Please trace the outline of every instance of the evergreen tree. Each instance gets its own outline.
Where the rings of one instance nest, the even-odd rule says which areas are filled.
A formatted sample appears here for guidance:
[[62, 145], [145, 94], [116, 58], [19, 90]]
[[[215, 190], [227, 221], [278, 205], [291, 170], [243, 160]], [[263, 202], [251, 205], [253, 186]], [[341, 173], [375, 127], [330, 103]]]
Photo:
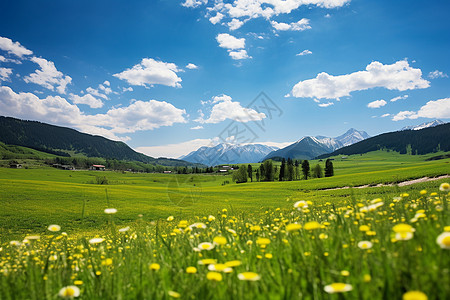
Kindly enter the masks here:
[[304, 176], [305, 180], [307, 180], [309, 176], [310, 172], [310, 168], [309, 161], [307, 160], [303, 160], [302, 165], [302, 172]]
[[325, 177], [332, 177], [334, 174], [333, 164], [331, 160], [332, 159], [327, 159], [325, 165]]
[[259, 183], [260, 179], [260, 169], [258, 168], [256, 172], [256, 179]]
[[272, 160], [267, 160], [263, 163], [264, 169], [264, 180], [267, 181], [274, 181], [274, 171], [273, 164]]
[[250, 163], [247, 168], [248, 177], [252, 180], [250, 181], [253, 182], [253, 173], [252, 166]]
[[313, 177], [316, 178], [322, 178], [323, 176], [323, 171], [320, 165], [319, 164], [315, 164], [317, 165], [313, 168]]
[[284, 181], [285, 177], [286, 161], [284, 157], [282, 160], [279, 176], [279, 181]]
[[259, 167], [260, 173], [260, 181], [265, 181], [265, 175], [264, 164], [261, 164], [260, 169]]
[[237, 170], [234, 171], [232, 175], [232, 180], [236, 182], [237, 183], [243, 183], [247, 182], [248, 177], [246, 176], [248, 175], [247, 172], [246, 168], [242, 167]]

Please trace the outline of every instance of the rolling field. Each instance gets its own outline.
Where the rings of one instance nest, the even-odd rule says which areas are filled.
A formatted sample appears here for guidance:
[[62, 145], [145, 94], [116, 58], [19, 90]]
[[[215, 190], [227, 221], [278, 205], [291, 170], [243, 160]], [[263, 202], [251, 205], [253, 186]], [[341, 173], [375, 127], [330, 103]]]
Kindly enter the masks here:
[[[410, 156], [380, 151], [344, 158], [335, 157], [335, 177], [288, 182], [231, 183], [231, 175], [132, 174], [116, 172], [66, 171], [49, 168], [25, 169], [0, 169], [0, 239], [0, 299], [55, 299], [59, 298], [104, 299], [398, 299], [411, 296], [403, 299], [447, 299], [450, 295], [450, 251], [450, 217], [448, 208], [449, 178], [401, 187], [389, 186], [360, 189], [325, 190], [320, 189], [369, 184], [400, 182], [409, 179], [450, 174], [450, 159], [424, 161], [431, 156]], [[108, 185], [96, 184], [98, 176], [107, 178]]]

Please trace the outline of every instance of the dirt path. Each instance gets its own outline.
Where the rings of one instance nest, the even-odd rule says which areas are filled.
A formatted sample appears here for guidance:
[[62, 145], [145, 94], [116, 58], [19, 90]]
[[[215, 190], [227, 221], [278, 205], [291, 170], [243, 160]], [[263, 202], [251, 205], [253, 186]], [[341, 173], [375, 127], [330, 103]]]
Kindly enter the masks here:
[[[441, 175], [443, 176], [435, 177], [425, 177], [407, 181], [405, 181], [398, 183], [398, 186], [406, 186], [424, 182], [433, 181], [448, 178], [450, 178], [450, 175]], [[352, 188], [357, 188], [362, 189], [360, 188], [377, 187], [389, 186], [393, 186], [396, 184], [385, 184], [379, 183], [381, 184], [373, 185], [368, 185], [356, 186]], [[323, 191], [339, 190], [344, 189], [348, 189], [352, 187], [346, 186], [344, 187], [325, 189], [320, 189]]]

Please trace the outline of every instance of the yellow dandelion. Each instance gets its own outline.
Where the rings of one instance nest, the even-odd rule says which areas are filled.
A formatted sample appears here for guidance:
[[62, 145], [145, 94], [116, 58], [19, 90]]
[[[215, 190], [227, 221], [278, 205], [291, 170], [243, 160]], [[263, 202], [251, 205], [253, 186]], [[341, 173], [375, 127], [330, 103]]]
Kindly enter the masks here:
[[202, 260], [201, 260], [197, 263], [201, 265], [206, 265], [213, 264], [217, 263], [217, 260], [215, 259], [204, 259]]
[[306, 201], [302, 200], [300, 201], [298, 201], [294, 203], [294, 208], [296, 208], [300, 210], [303, 208], [307, 208], [308, 207], [308, 203]]
[[208, 272], [207, 275], [207, 279], [213, 281], [222, 281], [223, 277], [221, 273], [212, 271], [213, 272]]
[[270, 253], [266, 253], [265, 256], [265, 258], [270, 259], [274, 258], [272, 257], [274, 256]]
[[304, 225], [304, 229], [307, 230], [313, 230], [321, 228], [320, 222], [319, 224], [317, 221], [310, 221], [312, 222], [308, 222]]
[[346, 270], [342, 270], [340, 273], [342, 277], [343, 276], [348, 277], [350, 274], [350, 272]]
[[70, 299], [81, 296], [80, 295], [80, 290], [77, 286], [73, 285], [65, 287], [64, 287], [60, 290], [58, 294], [61, 298]]
[[266, 238], [260, 238], [260, 237], [256, 240], [256, 244], [261, 245], [259, 246], [265, 245], [263, 246], [270, 244], [271, 240], [270, 242], [270, 239]]
[[208, 270], [213, 271], [228, 273], [232, 272], [232, 269], [225, 264], [211, 264], [208, 266]]
[[21, 244], [21, 242], [14, 240], [12, 241], [10, 241], [10, 245], [13, 246], [19, 247]]
[[173, 216], [169, 216], [167, 219], [167, 221], [171, 222], [172, 220], [173, 222], [174, 218]]
[[439, 188], [440, 191], [446, 192], [450, 191], [450, 184], [448, 183], [442, 183]]
[[261, 279], [260, 275], [254, 272], [243, 272], [238, 274], [238, 279], [242, 281], [257, 281]]
[[358, 244], [358, 246], [359, 248], [364, 250], [372, 248], [373, 244], [369, 241], [360, 241]]
[[404, 241], [409, 240], [413, 238], [413, 233], [411, 232], [400, 232], [395, 234], [395, 239], [399, 241], [402, 240]]
[[261, 229], [262, 228], [258, 225], [254, 225], [250, 227], [250, 230], [253, 231], [260, 231]]
[[366, 225], [362, 225], [359, 227], [359, 231], [364, 232], [366, 232], [370, 230], [370, 227]]
[[227, 243], [227, 239], [225, 237], [221, 236], [216, 236], [215, 238], [214, 236], [213, 242], [214, 244], [219, 245], [225, 245]]
[[208, 217], [208, 221], [211, 222], [215, 220], [216, 218], [214, 216], [210, 215]]
[[61, 230], [61, 227], [58, 225], [50, 225], [48, 228], [49, 231], [53, 232], [57, 232]]
[[293, 224], [289, 224], [286, 226], [286, 230], [289, 232], [297, 231], [301, 229], [302, 227], [302, 225], [294, 223]]
[[152, 263], [152, 265], [151, 263], [149, 267], [150, 269], [151, 270], [157, 271], [160, 270], [161, 267], [160, 266], [158, 263]]
[[423, 292], [419, 291], [410, 291], [403, 294], [402, 300], [426, 300], [429, 298]]
[[411, 225], [407, 224], [398, 224], [393, 227], [393, 231], [396, 233], [411, 233], [415, 231], [415, 230]]
[[194, 274], [197, 273], [197, 268], [192, 266], [186, 268], [186, 273], [190, 274]]
[[225, 263], [226, 266], [231, 267], [236, 267], [241, 265], [242, 263], [241, 261], [237, 260], [231, 260], [233, 261], [229, 261]]
[[450, 232], [443, 232], [438, 236], [436, 241], [439, 246], [443, 249], [450, 249]]
[[173, 298], [179, 298], [181, 297], [180, 293], [173, 291], [168, 291], [168, 295]]
[[367, 283], [371, 282], [371, 278], [372, 279], [370, 274], [366, 274], [363, 276], [363, 280], [366, 284]]
[[83, 281], [81, 280], [75, 280], [74, 283], [76, 285], [82, 285], [83, 283]]
[[353, 289], [352, 285], [344, 283], [331, 283], [333, 284], [327, 285], [324, 287], [324, 291], [331, 294], [335, 293], [339, 293], [351, 291]]

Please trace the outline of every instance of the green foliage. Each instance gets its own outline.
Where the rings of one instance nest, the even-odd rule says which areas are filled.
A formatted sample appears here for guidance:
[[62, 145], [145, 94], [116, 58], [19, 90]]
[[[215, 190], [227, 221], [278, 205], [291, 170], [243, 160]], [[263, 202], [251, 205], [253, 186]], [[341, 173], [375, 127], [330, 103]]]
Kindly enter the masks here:
[[321, 178], [325, 175], [323, 175], [323, 171], [320, 165], [321, 164], [316, 164], [312, 171], [312, 177], [315, 178]]
[[309, 161], [307, 160], [303, 160], [302, 163], [302, 172], [305, 180], [307, 180], [310, 174], [310, 168]]
[[334, 169], [333, 164], [331, 160], [332, 159], [327, 159], [325, 163], [325, 177], [332, 177], [334, 174]]
[[232, 175], [232, 180], [236, 182], [237, 183], [244, 183], [248, 181], [248, 175], [247, 171], [245, 167], [242, 167], [237, 170], [234, 171]]

